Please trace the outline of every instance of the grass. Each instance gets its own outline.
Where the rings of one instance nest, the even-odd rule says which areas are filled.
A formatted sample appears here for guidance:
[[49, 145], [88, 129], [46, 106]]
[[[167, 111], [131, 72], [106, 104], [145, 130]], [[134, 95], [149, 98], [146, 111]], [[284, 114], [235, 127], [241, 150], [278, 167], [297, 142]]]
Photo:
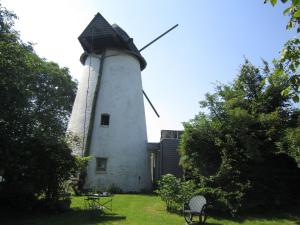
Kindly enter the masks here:
[[[72, 197], [72, 210], [64, 213], [52, 214], [39, 213], [28, 215], [17, 214], [17, 213], [0, 217], [0, 224], [11, 225], [99, 225], [97, 224], [111, 225], [184, 225], [185, 222], [182, 216], [175, 214], [166, 212], [164, 203], [157, 196], [151, 195], [122, 195], [115, 195], [113, 198], [113, 212], [108, 211], [103, 214], [91, 211], [85, 209], [84, 197]], [[212, 217], [208, 218], [207, 224], [214, 225], [227, 225], [231, 224], [256, 225], [296, 225], [300, 224], [300, 217], [286, 214], [278, 215], [279, 214], [260, 217], [248, 217], [233, 219], [228, 219]]]

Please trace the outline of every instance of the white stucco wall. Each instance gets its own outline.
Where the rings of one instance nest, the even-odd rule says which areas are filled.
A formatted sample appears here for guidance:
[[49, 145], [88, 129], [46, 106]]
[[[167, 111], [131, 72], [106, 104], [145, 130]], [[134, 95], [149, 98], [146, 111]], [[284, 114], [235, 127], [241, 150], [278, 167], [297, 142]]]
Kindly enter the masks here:
[[[93, 57], [88, 57], [82, 73], [78, 88], [71, 115], [68, 126], [68, 131], [77, 136], [79, 139], [78, 147], [77, 145], [73, 145], [73, 154], [83, 155], [82, 154], [83, 147], [86, 141], [87, 134], [89, 127], [90, 116], [91, 116], [92, 105], [95, 89], [97, 82], [100, 62], [98, 56]], [[85, 129], [83, 128], [85, 123]], [[86, 114], [86, 119], [84, 118]], [[91, 67], [89, 66], [91, 63]]]
[[[150, 170], [150, 161], [147, 149], [147, 137], [141, 78], [140, 65], [137, 59], [133, 56], [127, 53], [116, 50], [107, 50], [103, 65], [103, 71], [98, 94], [95, 112], [95, 117], [91, 139], [90, 150], [90, 155], [93, 156], [88, 165], [86, 183], [86, 187], [91, 188], [99, 188], [103, 190], [107, 189], [111, 185], [117, 186], [126, 192], [140, 191], [143, 189], [150, 189], [151, 185]], [[88, 57], [85, 64], [84, 74], [78, 90], [70, 122], [69, 129], [82, 134], [84, 118], [85, 93], [87, 85], [88, 67], [90, 63], [90, 58]], [[95, 88], [100, 64], [99, 56], [93, 56], [91, 61], [90, 92], [92, 94]], [[106, 172], [96, 172], [96, 157], [100, 157], [107, 158], [107, 168]], [[106, 113], [110, 115], [110, 122], [109, 126], [101, 126], [100, 122], [102, 113]], [[88, 106], [91, 106], [92, 102], [88, 94]], [[92, 109], [88, 107], [88, 115]]]

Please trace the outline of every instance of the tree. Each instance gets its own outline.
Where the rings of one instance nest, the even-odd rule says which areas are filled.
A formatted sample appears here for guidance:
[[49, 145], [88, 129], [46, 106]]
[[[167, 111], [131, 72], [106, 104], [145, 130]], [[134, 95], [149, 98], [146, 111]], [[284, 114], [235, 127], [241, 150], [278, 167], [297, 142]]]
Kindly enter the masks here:
[[286, 131], [295, 126], [293, 120], [299, 120], [299, 111], [293, 107], [290, 101], [290, 97], [281, 95], [282, 91], [289, 85], [288, 77], [273, 73], [266, 62], [263, 69], [257, 68], [247, 60], [242, 66], [238, 75], [232, 84], [217, 86], [214, 94], [206, 94], [206, 99], [200, 102], [200, 106], [207, 109], [208, 114], [200, 113], [192, 120], [184, 124], [184, 132], [180, 141], [181, 165], [186, 169], [188, 177], [196, 181], [200, 188], [200, 192], [210, 199], [215, 209], [229, 212], [233, 215], [244, 210], [255, 209], [268, 209], [276, 207], [282, 207], [299, 199], [296, 189], [300, 187], [300, 171], [294, 159], [288, 155], [286, 149], [278, 148]]
[[299, 168], [300, 166], [300, 126], [298, 122], [298, 126], [294, 128], [290, 128], [286, 130], [281, 142], [278, 143], [278, 144], [280, 148], [283, 152], [287, 152], [289, 155], [295, 159], [298, 165]]
[[277, 60], [275, 58], [274, 62], [276, 66], [274, 73], [284, 76], [288, 76], [290, 85], [282, 91], [282, 95], [286, 95], [284, 96], [290, 95], [292, 98], [294, 102], [299, 102], [300, 84], [300, 77], [299, 70], [300, 60], [299, 62], [300, 56], [300, 40], [299, 38], [295, 38], [286, 42], [282, 51], [281, 52], [281, 58]]
[[71, 150], [65, 138], [65, 131], [75, 95], [77, 84], [72, 79], [67, 68], [60, 68], [56, 63], [47, 61], [41, 58], [35, 53], [31, 44], [22, 42], [18, 33], [13, 28], [16, 15], [0, 5], [0, 104], [0, 175], [4, 180], [0, 185], [0, 196], [5, 197], [13, 197], [20, 198], [25, 203], [33, 203], [27, 199], [33, 200], [44, 196], [49, 200], [56, 200], [62, 184], [76, 169], [76, 159], [71, 154]]
[[[297, 32], [300, 32], [300, 1], [298, 0], [282, 0], [280, 1], [284, 4], [289, 4], [289, 6], [284, 10], [283, 14], [285, 15], [289, 15], [290, 17], [290, 19], [286, 27], [286, 29], [292, 29], [293, 27], [297, 27]], [[276, 0], [264, 0], [264, 3], [268, 3], [268, 2], [272, 4], [272, 6], [274, 6], [279, 2]]]
[[[300, 84], [300, 77], [299, 70], [300, 60], [299, 62], [300, 56], [300, 38], [295, 38], [286, 42], [282, 50], [280, 59], [274, 60], [276, 67], [275, 73], [279, 75], [285, 75], [289, 76], [289, 80], [290, 84], [287, 88], [282, 91], [282, 95], [290, 95], [295, 102], [299, 102]], [[291, 29], [296, 27], [299, 34], [300, 30], [300, 0], [281, 0], [282, 3], [290, 4], [284, 11], [284, 15], [289, 15], [290, 17], [289, 21], [285, 29]], [[277, 3], [277, 0], [265, 0], [264, 3], [270, 2], [274, 7]]]

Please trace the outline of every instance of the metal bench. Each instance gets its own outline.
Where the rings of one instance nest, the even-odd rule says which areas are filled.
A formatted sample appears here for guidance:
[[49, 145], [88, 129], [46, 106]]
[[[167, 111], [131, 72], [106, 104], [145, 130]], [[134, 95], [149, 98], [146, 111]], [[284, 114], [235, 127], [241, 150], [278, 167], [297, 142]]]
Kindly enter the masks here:
[[[205, 210], [207, 202], [204, 196], [198, 195], [191, 198], [188, 203], [185, 203], [183, 209], [183, 213], [185, 220], [188, 224], [192, 224], [196, 222], [197, 222], [200, 224], [204, 224], [206, 220], [207, 216]], [[194, 220], [195, 217], [199, 218], [199, 220]]]

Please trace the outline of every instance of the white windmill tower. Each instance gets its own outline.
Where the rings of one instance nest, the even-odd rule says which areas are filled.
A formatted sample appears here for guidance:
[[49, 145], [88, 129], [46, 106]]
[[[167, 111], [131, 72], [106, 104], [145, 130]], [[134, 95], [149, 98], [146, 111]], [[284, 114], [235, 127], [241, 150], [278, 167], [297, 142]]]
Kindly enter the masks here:
[[153, 106], [142, 89], [141, 71], [146, 67], [146, 62], [134, 44], [132, 39], [117, 25], [111, 25], [98, 13], [78, 38], [84, 50], [80, 60], [84, 67], [83, 74], [79, 85], [70, 120], [68, 130], [82, 140], [80, 146], [73, 149], [75, 154], [93, 156], [88, 165], [85, 183], [86, 188], [100, 187], [104, 189], [114, 185], [126, 192], [138, 192], [142, 190], [151, 188], [149, 153], [147, 151], [147, 138], [143, 96], [144, 94], [154, 110]]

